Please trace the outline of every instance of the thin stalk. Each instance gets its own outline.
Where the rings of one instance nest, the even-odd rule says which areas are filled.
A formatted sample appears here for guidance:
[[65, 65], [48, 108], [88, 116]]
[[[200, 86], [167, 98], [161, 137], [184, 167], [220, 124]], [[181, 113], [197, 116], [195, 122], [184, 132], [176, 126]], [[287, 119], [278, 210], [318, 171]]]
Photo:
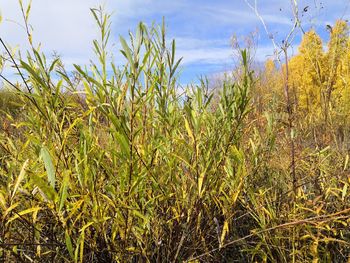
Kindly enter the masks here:
[[228, 247], [253, 237], [265, 233], [284, 228], [294, 227], [298, 225], [310, 224], [318, 222], [324, 223], [326, 222], [335, 221], [341, 219], [348, 219], [350, 215], [343, 215], [345, 214], [349, 214], [350, 210], [350, 208], [349, 208], [327, 215], [322, 215], [299, 220], [297, 220], [270, 227], [253, 233], [227, 243], [222, 245], [220, 248], [216, 248], [209, 251], [200, 255], [193, 257], [185, 261], [186, 262], [191, 262], [209, 255], [216, 251], [220, 250], [220, 249]]
[[293, 131], [294, 126], [293, 119], [294, 119], [293, 112], [293, 107], [292, 102], [290, 98], [289, 81], [289, 75], [288, 58], [287, 47], [282, 48], [284, 54], [285, 60], [285, 65], [286, 69], [285, 76], [284, 90], [287, 103], [286, 107], [288, 115], [288, 131], [290, 138], [290, 158], [291, 156], [290, 172], [293, 182], [293, 190], [295, 195], [296, 195], [297, 187], [296, 166], [295, 159], [295, 151], [296, 153], [294, 138], [294, 129]]
[[[28, 85], [24, 77], [24, 76], [19, 68], [19, 67], [11, 53], [4, 42], [3, 41], [1, 37], [0, 36], [0, 41], [6, 52], [9, 56], [12, 62], [20, 76], [23, 82], [29, 93], [30, 94], [32, 94], [32, 91]], [[29, 99], [42, 115], [48, 120], [48, 116], [43, 112], [35, 100], [36, 99], [34, 99], [27, 95], [24, 96]], [[11, 84], [12, 87], [16, 87], [16, 90], [20, 90], [13, 84]], [[11, 83], [7, 79], [6, 82]], [[5, 79], [2, 75], [1, 77], [4, 79]]]

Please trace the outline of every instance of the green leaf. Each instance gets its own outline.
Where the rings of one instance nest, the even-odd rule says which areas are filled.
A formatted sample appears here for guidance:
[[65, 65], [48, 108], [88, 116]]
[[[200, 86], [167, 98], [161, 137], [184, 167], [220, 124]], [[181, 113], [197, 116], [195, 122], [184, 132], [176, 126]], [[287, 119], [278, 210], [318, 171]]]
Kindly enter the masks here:
[[176, 46], [175, 39], [173, 39], [172, 44], [172, 50], [171, 65], [175, 64], [174, 63], [175, 55]]
[[97, 13], [99, 10], [95, 8], [90, 8], [90, 10], [94, 17], [96, 22], [97, 23], [99, 27], [101, 27], [101, 23], [99, 17], [98, 19]]
[[243, 65], [247, 65], [247, 52], [245, 49], [241, 51], [242, 61], [243, 59]]
[[116, 132], [115, 137], [116, 135], [116, 140], [117, 140], [121, 148], [123, 155], [124, 153], [127, 157], [128, 156], [130, 155], [129, 150], [129, 141], [126, 136], [122, 133]]
[[131, 66], [134, 66], [134, 64], [132, 56], [131, 51], [125, 40], [121, 35], [120, 37], [120, 41], [122, 45], [123, 49], [122, 51], [125, 51], [121, 53], [123, 53], [123, 54], [127, 59]]
[[71, 258], [75, 258], [74, 257], [72, 242], [70, 236], [68, 232], [68, 230], [66, 230], [65, 233], [65, 240], [66, 246], [71, 257]]
[[86, 72], [83, 71], [79, 65], [73, 64], [73, 65], [80, 74], [88, 81], [94, 84], [100, 89], [106, 91], [105, 86], [100, 83], [93, 78], [89, 76]]
[[30, 0], [29, 4], [28, 4], [25, 16], [25, 19], [28, 20], [31, 8], [32, 0]]
[[60, 198], [59, 211], [61, 211], [64, 205], [66, 199], [68, 195], [69, 176], [67, 175], [66, 175], [63, 180], [63, 181], [60, 191]]
[[31, 178], [36, 186], [41, 190], [44, 198], [46, 198], [51, 201], [55, 201], [57, 194], [53, 187], [49, 186], [46, 181], [40, 177], [36, 175], [32, 175]]
[[44, 162], [45, 168], [47, 173], [48, 181], [53, 188], [55, 187], [55, 172], [54, 167], [50, 154], [48, 150], [45, 146], [42, 146], [40, 154], [40, 159], [41, 157]]
[[181, 62], [183, 58], [181, 57], [176, 63], [174, 67], [172, 69], [170, 74], [170, 78], [172, 78], [175, 73], [177, 68]]
[[49, 72], [51, 72], [59, 61], [60, 61], [60, 58], [58, 58], [54, 60], [51, 65], [49, 69]]
[[21, 61], [21, 65], [23, 69], [25, 69], [38, 84], [40, 84], [41, 87], [46, 88], [47, 86], [46, 84], [40, 76], [30, 65], [23, 61]]

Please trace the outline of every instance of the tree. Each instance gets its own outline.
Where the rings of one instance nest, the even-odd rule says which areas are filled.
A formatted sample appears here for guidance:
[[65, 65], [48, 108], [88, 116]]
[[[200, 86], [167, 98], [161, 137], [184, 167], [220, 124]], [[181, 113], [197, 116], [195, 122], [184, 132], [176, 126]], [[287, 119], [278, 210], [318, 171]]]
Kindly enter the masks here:
[[321, 104], [322, 82], [323, 84], [324, 74], [322, 68], [324, 57], [322, 40], [314, 30], [311, 30], [304, 35], [299, 48], [299, 54], [293, 57], [290, 61], [290, 69], [291, 71], [290, 84], [296, 91], [298, 104], [300, 108], [305, 109], [309, 112], [320, 108]]
[[[327, 77], [325, 83], [325, 92], [324, 96], [326, 109], [332, 104], [336, 105], [339, 100], [344, 94], [343, 94], [345, 86], [344, 79], [344, 73], [347, 71], [346, 66], [348, 57], [349, 27], [346, 21], [342, 20], [338, 20], [335, 24], [330, 33], [330, 39], [328, 43], [328, 49], [325, 58], [325, 70], [327, 73]], [[332, 100], [332, 94], [334, 91], [337, 96]]]

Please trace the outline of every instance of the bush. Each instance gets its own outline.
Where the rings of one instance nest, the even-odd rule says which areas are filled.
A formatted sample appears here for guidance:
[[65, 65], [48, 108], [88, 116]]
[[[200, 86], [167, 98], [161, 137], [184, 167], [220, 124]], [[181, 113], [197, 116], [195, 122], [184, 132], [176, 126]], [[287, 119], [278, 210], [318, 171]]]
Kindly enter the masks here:
[[[258, 81], [248, 65], [249, 54], [242, 49], [239, 79], [224, 81], [215, 101], [205, 81], [187, 88], [185, 97], [178, 94], [177, 69], [181, 60], [176, 61], [176, 42], [166, 43], [164, 23], [160, 28], [148, 28], [141, 22], [128, 42], [121, 37], [122, 53], [128, 62], [118, 69], [108, 58], [109, 17], [99, 9], [92, 9], [93, 14], [101, 30], [101, 39], [93, 43], [99, 62], [87, 70], [77, 65], [74, 81], [65, 71], [59, 58], [49, 62], [35, 47], [26, 58], [19, 58], [21, 71], [28, 79], [26, 91], [7, 93], [11, 100], [22, 101], [20, 114], [10, 119], [17, 132], [7, 134], [2, 132], [0, 138], [0, 158], [1, 256], [5, 261], [80, 262], [180, 262], [256, 261], [275, 262], [343, 261], [349, 256], [349, 205], [348, 181], [347, 175], [348, 155], [343, 166], [343, 154], [331, 147], [320, 149], [299, 147], [297, 167], [298, 183], [296, 190], [289, 173], [290, 158], [287, 143], [290, 135], [284, 132], [282, 106], [263, 112], [250, 99]], [[8, 115], [13, 113], [11, 107], [4, 105], [2, 110]], [[113, 74], [106, 71], [110, 64]]]

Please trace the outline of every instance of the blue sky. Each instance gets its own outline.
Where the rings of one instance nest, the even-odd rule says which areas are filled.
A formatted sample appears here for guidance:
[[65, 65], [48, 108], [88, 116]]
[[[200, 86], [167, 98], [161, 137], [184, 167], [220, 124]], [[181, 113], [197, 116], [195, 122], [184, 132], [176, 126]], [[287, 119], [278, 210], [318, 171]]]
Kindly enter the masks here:
[[[235, 62], [234, 53], [230, 45], [230, 38], [234, 35], [241, 37], [247, 36], [250, 32], [258, 30], [258, 45], [255, 57], [256, 61], [262, 61], [273, 54], [273, 49], [271, 41], [267, 36], [260, 21], [244, 0], [174, 0], [170, 1], [163, 0], [33, 0], [30, 21], [34, 29], [34, 43], [41, 43], [44, 51], [48, 54], [52, 54], [54, 50], [61, 55], [68, 69], [72, 69], [72, 63], [84, 65], [89, 63], [89, 59], [94, 58], [92, 51], [92, 40], [97, 37], [97, 29], [88, 8], [104, 5], [107, 11], [112, 12], [112, 42], [116, 43], [112, 50], [119, 65], [124, 62], [118, 50], [119, 46], [118, 41], [119, 35], [127, 36], [128, 30], [133, 30], [140, 20], [148, 24], [155, 22], [161, 23], [163, 15], [166, 20], [168, 37], [177, 39], [177, 57], [183, 57], [181, 83], [188, 83], [196, 80], [201, 75], [214, 76], [231, 69]], [[314, 27], [323, 38], [327, 39], [326, 24], [332, 25], [337, 18], [350, 19], [350, 0], [304, 0], [298, 2], [304, 29]], [[284, 38], [291, 28], [292, 15], [289, 0], [257, 0], [257, 6], [270, 32], [275, 37], [277, 44]], [[18, 1], [14, 0], [0, 0], [0, 10], [4, 19], [0, 26], [0, 36], [11, 46], [18, 46], [22, 49], [26, 48], [26, 41], [25, 30], [18, 24], [23, 24], [20, 15]], [[290, 52], [296, 52], [300, 34], [295, 37], [294, 49]], [[253, 4], [255, 0], [246, 0]], [[307, 12], [301, 12], [307, 6]], [[24, 5], [29, 1], [23, 0]]]

